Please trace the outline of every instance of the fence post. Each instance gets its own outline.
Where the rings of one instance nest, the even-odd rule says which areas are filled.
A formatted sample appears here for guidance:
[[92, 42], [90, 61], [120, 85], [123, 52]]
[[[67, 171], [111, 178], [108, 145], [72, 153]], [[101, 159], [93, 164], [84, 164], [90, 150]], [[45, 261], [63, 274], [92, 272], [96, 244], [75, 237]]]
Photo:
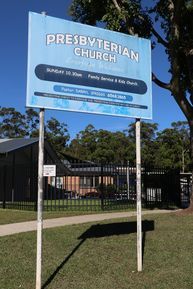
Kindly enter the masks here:
[[144, 173], [143, 184], [143, 189], [145, 196], [145, 207], [147, 208], [148, 207], [148, 203], [147, 190], [147, 169], [145, 165], [144, 169]]
[[103, 176], [103, 164], [101, 164], [101, 209], [104, 210], [104, 191]]
[[3, 173], [4, 171], [3, 176], [3, 209], [7, 208], [6, 207], [6, 184], [7, 176], [6, 178], [7, 172], [7, 167], [5, 164], [4, 168]]
[[14, 197], [15, 191], [15, 152], [13, 153], [12, 166], [12, 182], [11, 180], [12, 185], [10, 186], [12, 186], [11, 195], [11, 202], [14, 203], [14, 201], [15, 195]]
[[178, 190], [178, 204], [177, 204], [180, 208], [181, 204], [181, 193], [180, 178], [181, 178], [180, 174], [180, 170], [178, 168], [177, 172], [177, 176]]
[[190, 176], [188, 176], [187, 184], [188, 188], [187, 186], [188, 194], [188, 201], [190, 204], [190, 200], [192, 185], [193, 181], [193, 179], [191, 183]]
[[130, 198], [130, 181], [129, 183], [130, 179], [129, 173], [130, 175], [129, 168], [129, 160], [127, 163], [126, 174], [127, 172], [127, 200], [131, 199]]

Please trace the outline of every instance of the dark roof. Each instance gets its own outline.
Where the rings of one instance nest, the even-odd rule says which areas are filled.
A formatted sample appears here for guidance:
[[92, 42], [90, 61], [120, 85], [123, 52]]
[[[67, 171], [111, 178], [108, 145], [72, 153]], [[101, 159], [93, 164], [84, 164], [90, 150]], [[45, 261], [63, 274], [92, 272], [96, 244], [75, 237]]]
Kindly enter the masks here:
[[73, 156], [68, 153], [63, 152], [62, 154], [65, 158], [65, 160], [66, 160], [70, 163], [75, 163], [73, 162], [79, 163], [83, 163], [84, 161], [77, 158]]
[[39, 139], [37, 138], [23, 139], [25, 138], [16, 138], [12, 139], [1, 139], [0, 142], [0, 154], [2, 154], [9, 153], [9, 152], [17, 150], [23, 147], [25, 147], [34, 143], [37, 143]]
[[76, 164], [81, 164], [81, 166], [86, 165], [88, 166], [89, 164], [89, 166], [93, 164], [94, 165], [96, 165], [96, 163], [94, 162], [81, 159], [78, 158], [71, 155], [71, 154], [64, 152], [62, 154], [65, 158], [63, 162], [65, 162], [65, 164], [71, 164], [76, 166]]
[[[38, 152], [38, 146], [39, 138], [32, 138], [28, 139], [20, 138], [15, 138], [13, 139], [0, 139], [0, 155], [2, 156], [30, 146], [36, 145], [35, 155], [36, 154], [37, 156]], [[45, 140], [44, 145], [45, 149], [48, 154], [50, 159], [47, 161], [57, 164], [57, 168], [58, 170], [63, 172], [65, 171], [69, 171], [66, 167], [61, 161], [59, 157], [57, 155], [55, 151], [48, 141]]]

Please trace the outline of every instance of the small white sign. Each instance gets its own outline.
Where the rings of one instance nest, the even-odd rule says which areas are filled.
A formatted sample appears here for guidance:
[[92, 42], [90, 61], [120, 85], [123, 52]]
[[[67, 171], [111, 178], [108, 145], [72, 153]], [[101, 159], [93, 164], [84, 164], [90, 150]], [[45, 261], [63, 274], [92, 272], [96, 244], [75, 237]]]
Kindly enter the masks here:
[[52, 176], [55, 177], [56, 175], [56, 165], [44, 165], [44, 172], [43, 173], [44, 177]]

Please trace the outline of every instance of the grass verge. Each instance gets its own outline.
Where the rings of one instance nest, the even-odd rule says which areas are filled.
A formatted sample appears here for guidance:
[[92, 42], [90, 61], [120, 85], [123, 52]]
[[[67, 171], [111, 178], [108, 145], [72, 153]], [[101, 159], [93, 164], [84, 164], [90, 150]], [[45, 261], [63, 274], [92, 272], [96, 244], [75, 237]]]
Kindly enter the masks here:
[[[0, 225], [13, 223], [29, 221], [32, 221], [37, 219], [37, 212], [33, 211], [11, 210], [13, 209], [0, 209]], [[135, 211], [135, 209], [130, 209], [124, 210], [126, 209], [122, 210], [116, 210], [110, 211], [112, 210], [104, 211], [91, 211], [87, 210], [65, 211], [44, 211], [43, 216], [44, 219], [48, 219], [55, 218], [73, 216], [82, 215], [93, 214], [108, 213], [112, 212], [131, 211]]]
[[[193, 285], [193, 276], [192, 272], [193, 264], [193, 252], [192, 247], [193, 231], [192, 227], [193, 219], [193, 215], [183, 216], [179, 216], [175, 214], [165, 215], [153, 215], [145, 216], [143, 239], [143, 273], [136, 272], [136, 226], [135, 219], [122, 219], [107, 221], [96, 224], [89, 224], [77, 225], [45, 230], [43, 236], [43, 272], [42, 277], [43, 289], [131, 289], [135, 288], [140, 289], [169, 289], [173, 288], [178, 289], [192, 289]], [[21, 234], [0, 238], [0, 259], [1, 263], [0, 270], [0, 289], [14, 289], [21, 288], [30, 289], [35, 288], [35, 266], [36, 244], [36, 232]]]

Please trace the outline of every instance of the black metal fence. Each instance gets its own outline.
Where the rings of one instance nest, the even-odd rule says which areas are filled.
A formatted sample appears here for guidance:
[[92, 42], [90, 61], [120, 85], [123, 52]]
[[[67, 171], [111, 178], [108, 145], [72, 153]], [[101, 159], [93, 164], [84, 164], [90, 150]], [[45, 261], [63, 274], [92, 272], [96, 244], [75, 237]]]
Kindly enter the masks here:
[[7, 208], [32, 210], [36, 210], [37, 190], [37, 184], [38, 180], [37, 175], [37, 168], [35, 164], [31, 164], [31, 166], [21, 165], [16, 165], [13, 167], [9, 165], [0, 166], [0, 208]]
[[[136, 168], [125, 165], [99, 164], [90, 162], [80, 163], [70, 163], [66, 162], [66, 164], [57, 164], [57, 173], [56, 177], [44, 177], [44, 210], [81, 210], [96, 211], [135, 208], [136, 204]], [[152, 208], [156, 207], [160, 208], [183, 207], [187, 207], [189, 203], [191, 183], [191, 178], [190, 174], [185, 174], [181, 175], [179, 171], [175, 170], [152, 168], [142, 168], [142, 205], [146, 208]], [[14, 169], [9, 166], [0, 167], [0, 207], [7, 208], [33, 210], [37, 210], [37, 168], [34, 164], [29, 167], [16, 165]]]

